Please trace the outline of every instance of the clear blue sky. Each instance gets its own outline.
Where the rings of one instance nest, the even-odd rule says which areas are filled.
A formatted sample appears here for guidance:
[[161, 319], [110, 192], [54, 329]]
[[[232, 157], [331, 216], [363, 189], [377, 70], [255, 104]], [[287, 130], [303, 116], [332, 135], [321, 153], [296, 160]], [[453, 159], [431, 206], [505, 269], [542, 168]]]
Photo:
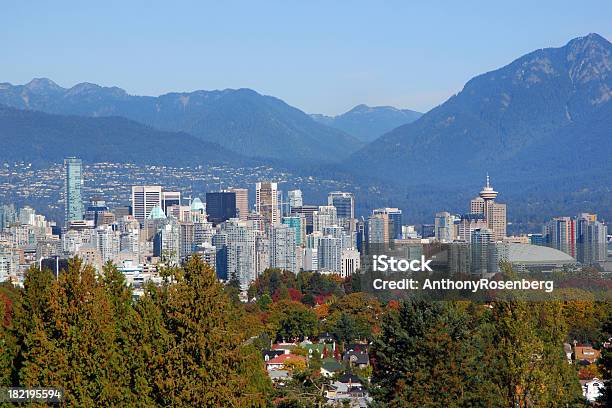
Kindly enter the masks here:
[[308, 112], [338, 114], [357, 104], [389, 105], [426, 111], [460, 90], [465, 82], [474, 75], [497, 68], [534, 49], [562, 45], [572, 38], [596, 32], [612, 40], [612, 0], [504, 1], [312, 1], [137, 1], [5, 1], [0, 10], [0, 82], [26, 83], [33, 77], [48, 77], [65, 87], [84, 81], [121, 87], [133, 94], [156, 95], [171, 91], [249, 87], [262, 93], [276, 96]]

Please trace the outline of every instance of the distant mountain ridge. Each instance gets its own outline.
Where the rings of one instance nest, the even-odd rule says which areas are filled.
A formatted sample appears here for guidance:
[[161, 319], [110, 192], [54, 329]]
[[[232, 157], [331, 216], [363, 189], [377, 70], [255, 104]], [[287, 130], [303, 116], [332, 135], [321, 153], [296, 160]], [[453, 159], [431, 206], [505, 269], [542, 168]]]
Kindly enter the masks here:
[[213, 142], [245, 156], [288, 160], [333, 162], [342, 159], [363, 145], [359, 140], [339, 130], [314, 121], [310, 116], [277, 98], [262, 95], [250, 89], [229, 89], [218, 91], [199, 91], [180, 93], [170, 93], [156, 97], [130, 95], [121, 88], [101, 86], [89, 83], [80, 83], [68, 89], [63, 88], [46, 78], [37, 78], [24, 85], [0, 84], [0, 103], [14, 108], [34, 110], [55, 114], [97, 117], [120, 116], [166, 131], [182, 131], [196, 136], [205, 141]]
[[544, 183], [548, 177], [567, 177], [569, 188], [579, 185], [576, 175], [583, 177], [595, 177], [611, 184], [610, 156], [612, 147], [612, 44], [596, 33], [569, 41], [564, 47], [541, 49], [528, 54], [499, 69], [477, 76], [466, 83], [462, 91], [414, 122], [397, 128], [361, 149], [345, 161], [345, 167], [354, 173], [394, 180], [401, 185], [432, 183], [450, 185], [481, 179], [483, 174], [488, 171], [496, 175], [498, 180]]
[[185, 133], [161, 131], [122, 117], [103, 117], [97, 118], [48, 114], [38, 111], [22, 110], [0, 105], [0, 162], [24, 161], [39, 164], [61, 162], [66, 156], [77, 156], [88, 162], [109, 162], [181, 166], [215, 164], [238, 165], [248, 163], [256, 163], [255, 159], [245, 158], [214, 143], [207, 142]]
[[310, 114], [315, 120], [326, 125], [339, 129], [365, 142], [370, 142], [395, 128], [405, 124], [411, 123], [420, 117], [423, 113], [407, 109], [400, 109], [390, 106], [379, 106], [371, 107], [364, 104], [360, 104], [348, 111], [340, 115], [334, 116], [330, 116], [319, 114]]

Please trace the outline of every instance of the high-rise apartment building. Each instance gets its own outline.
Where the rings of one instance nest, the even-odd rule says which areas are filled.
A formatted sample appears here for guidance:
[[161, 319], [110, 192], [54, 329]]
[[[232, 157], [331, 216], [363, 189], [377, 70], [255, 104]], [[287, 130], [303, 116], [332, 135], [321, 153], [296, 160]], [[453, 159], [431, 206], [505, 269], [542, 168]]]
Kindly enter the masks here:
[[454, 223], [453, 218], [449, 212], [438, 212], [435, 216], [435, 239], [441, 242], [452, 242], [454, 237], [453, 231], [454, 229]]
[[162, 208], [162, 186], [132, 186], [132, 193], [131, 197], [132, 209], [132, 214], [136, 220], [138, 220], [142, 227], [145, 221], [150, 215], [152, 210], [156, 207]]
[[240, 281], [240, 285], [243, 290], [247, 289], [249, 284], [257, 278], [256, 259], [256, 251], [257, 237], [261, 232], [249, 227], [249, 223], [234, 218], [229, 220], [225, 225], [225, 231], [227, 234], [227, 278], [231, 280], [234, 276]]
[[576, 232], [577, 260], [586, 265], [593, 265], [606, 260], [607, 256], [607, 226], [598, 220], [596, 214], [581, 213], [576, 220]]
[[237, 216], [240, 220], [245, 221], [248, 219], [249, 212], [248, 195], [248, 189], [244, 188], [232, 188], [228, 190], [235, 194], [236, 208]]
[[336, 225], [338, 224], [338, 220], [337, 216], [336, 207], [330, 205], [326, 206], [319, 206], [317, 211], [313, 213], [313, 232], [322, 231], [324, 227]]
[[370, 216], [367, 221], [367, 234], [368, 244], [373, 244], [377, 245], [388, 244], [390, 241], [390, 226], [389, 217], [387, 213], [378, 213]]
[[328, 205], [336, 207], [337, 215], [338, 219], [350, 219], [354, 218], [354, 195], [349, 192], [345, 192], [336, 191], [328, 193]]
[[491, 230], [494, 241], [499, 241], [506, 237], [507, 220], [506, 209], [506, 204], [503, 204], [495, 202], [498, 192], [493, 189], [490, 184], [490, 179], [487, 174], [486, 184], [477, 197], [470, 201], [470, 212], [476, 214], [483, 214], [487, 224], [488, 229]]
[[495, 273], [496, 271], [491, 262], [492, 258], [492, 253], [494, 250], [494, 240], [492, 231], [487, 228], [473, 230], [470, 237], [471, 249], [471, 273], [483, 277], [490, 273]]
[[317, 253], [318, 257], [318, 270], [327, 272], [342, 273], [342, 239], [330, 235], [321, 237], [318, 241]]
[[290, 211], [293, 211], [293, 208], [297, 207], [301, 207], [303, 204], [303, 198], [302, 191], [298, 189], [294, 190], [289, 190], [288, 193], [288, 199], [289, 203]]
[[278, 201], [278, 192], [277, 183], [273, 182], [258, 182], [256, 185], [256, 211], [262, 215], [265, 224], [270, 226], [279, 224], [281, 220]]
[[300, 207], [293, 207], [291, 210], [293, 215], [303, 215], [305, 219], [306, 225], [306, 233], [310, 235], [313, 231], [313, 223], [314, 213], [318, 210], [318, 206], [312, 205], [303, 205]]
[[82, 170], [82, 163], [81, 159], [72, 157], [64, 159], [65, 183], [65, 221], [67, 225], [70, 221], [83, 220], [84, 210], [82, 196], [83, 177]]
[[299, 269], [298, 266], [296, 252], [295, 229], [285, 224], [271, 227], [270, 242], [270, 266], [273, 268], [277, 268], [297, 273]]
[[295, 216], [283, 217], [282, 223], [287, 225], [294, 229], [296, 237], [295, 242], [296, 246], [300, 246], [305, 243], [306, 231], [306, 226], [305, 217], [302, 215], [293, 215]]
[[576, 221], [570, 217], [557, 217], [550, 220], [544, 228], [544, 232], [546, 243], [552, 247], [561, 251], [575, 258], [576, 258]]

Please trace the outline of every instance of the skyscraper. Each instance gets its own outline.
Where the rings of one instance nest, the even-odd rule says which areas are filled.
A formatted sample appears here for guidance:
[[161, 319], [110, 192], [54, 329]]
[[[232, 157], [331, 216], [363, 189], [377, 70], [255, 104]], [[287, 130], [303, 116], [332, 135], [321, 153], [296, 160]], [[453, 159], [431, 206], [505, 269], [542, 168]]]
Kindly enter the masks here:
[[232, 218], [236, 218], [236, 196], [235, 192], [225, 191], [217, 192], [206, 193], [206, 210], [208, 217], [208, 221], [212, 222], [215, 226]]
[[601, 222], [597, 220], [597, 214], [592, 214], [582, 213], [577, 217], [576, 224], [577, 260], [586, 265], [592, 265], [606, 260], [607, 256], [607, 226]]
[[300, 207], [292, 207], [291, 212], [292, 210], [292, 215], [302, 215], [305, 217], [306, 225], [306, 233], [309, 234], [313, 232], [313, 223], [314, 213], [318, 210], [318, 206], [312, 205], [303, 205]]
[[389, 218], [387, 213], [377, 213], [370, 216], [367, 221], [367, 234], [368, 244], [388, 244], [390, 241], [390, 237]]
[[549, 221], [545, 227], [545, 238], [548, 245], [565, 253], [575, 258], [576, 256], [576, 221], [570, 217], [557, 217]]
[[278, 202], [278, 194], [277, 183], [273, 182], [258, 182], [256, 185], [256, 211], [262, 215], [266, 225], [278, 225], [281, 219], [280, 218]]
[[454, 225], [453, 220], [450, 213], [446, 212], [440, 212], [435, 214], [435, 237], [437, 241], [444, 242], [453, 242], [453, 231]]
[[150, 215], [152, 210], [156, 207], [162, 208], [162, 186], [132, 186], [132, 196], [131, 200], [132, 204], [132, 214], [139, 222], [143, 227], [145, 219]]
[[389, 239], [402, 239], [402, 233], [401, 229], [402, 223], [402, 211], [397, 208], [381, 208], [379, 209], [375, 209], [373, 212], [374, 215], [382, 214], [386, 214], [388, 218], [389, 226]]
[[248, 189], [244, 188], [233, 188], [228, 190], [234, 193], [236, 197], [236, 203], [237, 215], [240, 220], [245, 221], [248, 219], [249, 210], [248, 199]]
[[64, 159], [65, 177], [65, 221], [67, 225], [69, 221], [83, 220], [84, 211], [82, 199], [82, 187], [83, 183], [82, 168], [82, 163], [81, 159], [72, 157]]
[[328, 194], [328, 205], [334, 206], [337, 211], [337, 217], [340, 219], [350, 219], [354, 218], [354, 197], [352, 193], [346, 192], [335, 191]]
[[284, 224], [272, 227], [270, 239], [270, 266], [273, 268], [277, 268], [297, 273], [298, 269], [296, 254], [295, 229], [287, 225]]
[[294, 190], [289, 190], [288, 193], [288, 197], [290, 210], [291, 212], [293, 208], [297, 207], [301, 207], [303, 204], [303, 198], [302, 191], [298, 189]]
[[306, 234], [306, 223], [304, 215], [293, 215], [295, 216], [283, 217], [282, 224], [288, 225], [294, 229], [296, 237], [295, 242], [296, 246], [300, 246], [304, 243]]
[[313, 212], [313, 232], [322, 231], [324, 227], [330, 226], [338, 224], [337, 212], [335, 207], [331, 205], [326, 206], [319, 206], [317, 211]]
[[502, 204], [495, 202], [498, 192], [493, 189], [490, 184], [490, 179], [487, 174], [486, 180], [486, 184], [480, 192], [478, 197], [474, 198], [470, 203], [470, 213], [483, 214], [487, 224], [488, 229], [492, 232], [493, 239], [497, 241], [502, 240], [506, 235], [507, 220], [506, 215], [506, 204]]
[[342, 238], [338, 238], [328, 235], [329, 236], [324, 236], [318, 240], [318, 246], [317, 250], [318, 258], [318, 269], [322, 271], [340, 273], [342, 272]]
[[490, 273], [496, 273], [495, 269], [491, 266], [492, 252], [494, 249], [494, 241], [492, 231], [486, 228], [482, 229], [476, 229], [472, 231], [470, 239], [472, 256], [471, 257], [471, 273], [480, 276], [485, 276]]
[[169, 217], [168, 208], [174, 206], [181, 206], [181, 193], [177, 192], [163, 191], [162, 194], [162, 209]]

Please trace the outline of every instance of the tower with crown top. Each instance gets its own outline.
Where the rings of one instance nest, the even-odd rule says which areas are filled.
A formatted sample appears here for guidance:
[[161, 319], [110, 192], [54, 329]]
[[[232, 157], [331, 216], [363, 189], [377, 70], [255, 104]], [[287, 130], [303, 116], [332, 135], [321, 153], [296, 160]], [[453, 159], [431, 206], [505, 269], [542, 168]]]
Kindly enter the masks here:
[[470, 205], [470, 212], [476, 214], [481, 214], [484, 216], [488, 229], [490, 229], [492, 233], [492, 238], [496, 241], [502, 240], [506, 235], [507, 218], [506, 217], [506, 204], [497, 203], [495, 200], [498, 194], [491, 185], [489, 176], [487, 173], [486, 180], [486, 184], [480, 192], [478, 197], [471, 200]]

